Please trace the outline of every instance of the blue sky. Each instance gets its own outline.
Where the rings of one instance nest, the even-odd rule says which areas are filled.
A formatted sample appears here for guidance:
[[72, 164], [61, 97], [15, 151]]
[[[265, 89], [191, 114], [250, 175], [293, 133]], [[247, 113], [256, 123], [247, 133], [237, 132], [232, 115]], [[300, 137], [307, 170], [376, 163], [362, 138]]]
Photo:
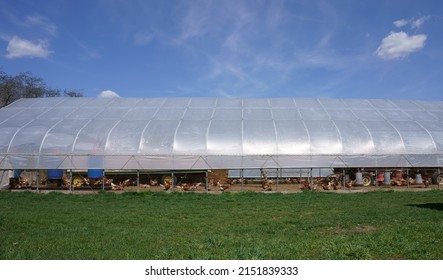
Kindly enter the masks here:
[[398, 1], [351, 0], [319, 1], [199, 0], [188, 1], [164, 0], [115, 0], [91, 1], [47, 0], [43, 1], [19, 0], [0, 0], [0, 68], [11, 75], [26, 71], [43, 78], [51, 88], [81, 90], [85, 96], [96, 96], [104, 91], [112, 91], [123, 97], [232, 97], [259, 98], [282, 97], [422, 99], [443, 100], [443, 2], [438, 0]]

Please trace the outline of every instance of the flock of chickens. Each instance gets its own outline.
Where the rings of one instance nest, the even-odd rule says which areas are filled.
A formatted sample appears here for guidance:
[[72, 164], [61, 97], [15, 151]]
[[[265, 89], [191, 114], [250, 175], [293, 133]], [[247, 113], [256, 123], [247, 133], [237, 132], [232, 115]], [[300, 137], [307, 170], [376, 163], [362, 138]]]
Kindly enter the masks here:
[[[149, 189], [152, 187], [159, 187], [164, 191], [174, 190], [175, 191], [195, 191], [202, 190], [211, 191], [218, 190], [222, 192], [228, 190], [231, 186], [240, 184], [245, 185], [249, 185], [249, 180], [246, 178], [241, 179], [233, 178], [220, 179], [216, 178], [209, 179], [207, 188], [205, 182], [192, 183], [178, 183], [173, 185], [165, 183], [160, 183], [158, 179], [152, 178], [145, 184], [139, 183], [138, 186], [142, 189]], [[325, 190], [330, 190], [351, 189], [355, 184], [355, 180], [348, 180], [344, 182], [344, 188], [340, 176], [329, 176], [331, 177], [313, 178], [288, 178], [279, 180], [278, 184], [286, 184], [299, 185], [301, 190], [315, 190], [318, 188]], [[114, 191], [121, 191], [131, 186], [137, 186], [137, 180], [127, 179], [116, 182], [114, 180], [105, 177], [101, 179], [91, 179], [79, 176], [71, 180], [67, 177], [63, 175], [62, 182], [62, 186], [71, 189], [71, 184], [75, 187], [87, 186], [90, 187], [110, 186], [110, 189]], [[266, 171], [261, 169], [261, 189], [264, 191], [272, 191], [274, 186], [277, 184], [275, 180], [269, 179]], [[400, 186], [415, 185], [416, 181], [412, 178], [407, 179], [394, 177], [391, 180], [391, 186]], [[35, 182], [21, 176], [17, 182], [11, 183], [11, 187], [16, 188], [24, 188], [31, 187]], [[430, 184], [430, 178], [423, 178], [423, 186], [427, 188]], [[46, 185], [48, 180], [45, 177], [39, 180], [41, 186]], [[382, 181], [376, 181], [378, 186], [384, 185]]]

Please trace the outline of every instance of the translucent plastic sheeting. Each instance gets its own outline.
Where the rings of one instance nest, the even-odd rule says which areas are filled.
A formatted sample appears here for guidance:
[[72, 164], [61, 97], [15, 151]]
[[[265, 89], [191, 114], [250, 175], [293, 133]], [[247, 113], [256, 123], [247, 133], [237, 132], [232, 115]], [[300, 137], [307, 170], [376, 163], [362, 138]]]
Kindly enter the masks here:
[[443, 166], [443, 101], [405, 100], [282, 98], [268, 99], [202, 98], [42, 98], [38, 99], [21, 99], [0, 110], [0, 169], [199, 169], [286, 168], [313, 167], [317, 168], [350, 167], [430, 167]]

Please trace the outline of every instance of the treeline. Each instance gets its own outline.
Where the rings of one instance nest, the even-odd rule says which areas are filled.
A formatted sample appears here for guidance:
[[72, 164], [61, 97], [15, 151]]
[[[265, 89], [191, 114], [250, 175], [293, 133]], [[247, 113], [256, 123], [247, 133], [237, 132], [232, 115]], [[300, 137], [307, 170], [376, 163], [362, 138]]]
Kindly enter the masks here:
[[35, 76], [29, 72], [23, 72], [16, 75], [9, 75], [0, 69], [0, 108], [8, 105], [21, 98], [31, 98], [54, 97], [59, 97], [63, 96], [68, 97], [82, 97], [83, 95], [81, 92], [73, 90], [65, 90], [55, 89], [48, 87], [43, 79]]

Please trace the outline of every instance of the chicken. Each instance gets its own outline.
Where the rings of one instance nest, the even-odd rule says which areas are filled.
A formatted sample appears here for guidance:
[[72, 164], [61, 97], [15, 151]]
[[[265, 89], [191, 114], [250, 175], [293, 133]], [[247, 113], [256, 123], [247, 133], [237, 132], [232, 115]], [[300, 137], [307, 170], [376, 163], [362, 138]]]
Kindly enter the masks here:
[[62, 179], [63, 185], [68, 188], [70, 188], [71, 184], [70, 180], [65, 176], [63, 176]]
[[268, 191], [272, 190], [271, 184], [275, 183], [270, 179], [268, 179], [267, 174], [265, 170], [261, 169], [262, 181], [261, 183], [263, 190]]
[[155, 177], [155, 179], [150, 179], [149, 183], [151, 187], [152, 186], [157, 186], [158, 185], [158, 181]]
[[120, 186], [115, 184], [112, 182], [111, 182], [110, 186], [111, 184], [111, 189], [115, 191], [115, 190], [119, 190], [120, 188]]
[[113, 181], [113, 179], [108, 179], [105, 177], [104, 176], [105, 184], [106, 185], [110, 185]]
[[229, 188], [229, 186], [227, 185], [223, 185], [218, 188], [223, 192]]
[[220, 184], [222, 183], [219, 181], [217, 181], [217, 186], [220, 190], [220, 191], [224, 192], [225, 190], [229, 188], [229, 186], [227, 185]]
[[350, 189], [354, 184], [355, 182], [355, 180], [350, 180], [346, 181], [346, 182], [345, 186]]
[[184, 183], [185, 184], [181, 184], [181, 186], [180, 186], [183, 191], [189, 191], [190, 190], [190, 186], [188, 184]]
[[130, 183], [130, 179], [127, 179], [122, 182], [120, 184], [121, 187], [125, 187], [129, 186], [131, 182]]
[[25, 187], [29, 185], [29, 179], [26, 177], [24, 177], [20, 176], [19, 179], [19, 187]]
[[228, 184], [233, 185], [240, 183], [239, 182], [239, 180], [234, 178], [235, 179], [228, 179]]
[[97, 186], [102, 185], [103, 181], [101, 180], [94, 180], [93, 183], [94, 186]]
[[336, 190], [337, 188], [337, 183], [335, 178], [331, 178], [328, 183], [327, 186], [328, 186], [328, 190], [332, 189]]
[[90, 180], [87, 178], [81, 178], [83, 179], [83, 183], [87, 185], [88, 187], [90, 183]]
[[160, 185], [162, 188], [162, 190], [166, 191], [170, 189], [171, 187], [171, 185], [167, 184], [166, 185], [160, 184]]
[[392, 178], [391, 184], [394, 186], [401, 186], [405, 184], [406, 180], [402, 178], [401, 179], [395, 178], [393, 180]]
[[334, 186], [334, 190], [338, 190], [342, 188], [342, 184], [341, 181], [338, 181]]
[[300, 182], [302, 185], [300, 189], [303, 190], [307, 190], [309, 189], [310, 191], [311, 187], [309, 181], [310, 180], [301, 180]]
[[119, 183], [118, 185], [113, 183], [112, 181], [111, 184], [111, 189], [114, 190], [123, 190], [125, 186], [126, 187], [129, 186], [130, 182], [130, 179], [126, 179], [128, 180], [125, 180]]
[[48, 178], [44, 177], [40, 180], [40, 184], [42, 185], [46, 185], [47, 183], [47, 179]]

